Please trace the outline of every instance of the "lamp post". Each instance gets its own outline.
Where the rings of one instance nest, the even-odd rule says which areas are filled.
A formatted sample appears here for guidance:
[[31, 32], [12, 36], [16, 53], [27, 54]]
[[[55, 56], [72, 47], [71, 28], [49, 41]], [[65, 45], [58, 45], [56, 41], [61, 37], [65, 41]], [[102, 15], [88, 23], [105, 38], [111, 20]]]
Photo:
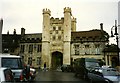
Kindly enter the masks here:
[[[119, 57], [119, 41], [118, 40], [119, 38], [118, 38], [118, 32], [117, 32], [117, 20], [115, 20], [115, 26], [114, 26], [111, 28], [111, 37], [115, 37], [116, 36], [116, 42], [117, 42], [117, 57], [118, 57], [118, 66], [120, 66], [120, 57]], [[115, 28], [115, 33], [113, 34], [113, 31], [112, 30], [113, 28]], [[114, 35], [116, 35], [114, 36]]]

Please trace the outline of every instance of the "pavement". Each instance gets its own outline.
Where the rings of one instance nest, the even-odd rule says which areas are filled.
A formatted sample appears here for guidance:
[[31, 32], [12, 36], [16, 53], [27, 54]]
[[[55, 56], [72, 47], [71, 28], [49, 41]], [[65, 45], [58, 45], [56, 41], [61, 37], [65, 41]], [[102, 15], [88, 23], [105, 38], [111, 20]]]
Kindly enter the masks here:
[[77, 83], [75, 82], [84, 83], [89, 83], [85, 81], [80, 79], [81, 78], [76, 78], [74, 75], [74, 73], [68, 72], [63, 72], [59, 69], [52, 71], [42, 71], [40, 70], [36, 72], [38, 72], [36, 77], [36, 81], [42, 82], [40, 81], [45, 82], [50, 82], [48, 81], [53, 82], [53, 81], [56, 82], [70, 82], [75, 83], [73, 82]]

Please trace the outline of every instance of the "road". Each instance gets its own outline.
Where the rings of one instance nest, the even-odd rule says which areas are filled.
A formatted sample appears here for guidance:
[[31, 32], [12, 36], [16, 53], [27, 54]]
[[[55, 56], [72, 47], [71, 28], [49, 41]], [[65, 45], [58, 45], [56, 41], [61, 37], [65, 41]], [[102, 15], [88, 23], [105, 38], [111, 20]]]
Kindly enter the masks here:
[[69, 81], [70, 83], [70, 81], [74, 82], [85, 83], [89, 83], [85, 81], [84, 81], [79, 78], [76, 78], [74, 75], [74, 73], [67, 72], [55, 71], [38, 71], [36, 78], [37, 83], [38, 82], [43, 81], [41, 82], [45, 81], [49, 82], [47, 81], [51, 82], [49, 81], [55, 81], [60, 82], [58, 81], [62, 82], [60, 81], [65, 82]]

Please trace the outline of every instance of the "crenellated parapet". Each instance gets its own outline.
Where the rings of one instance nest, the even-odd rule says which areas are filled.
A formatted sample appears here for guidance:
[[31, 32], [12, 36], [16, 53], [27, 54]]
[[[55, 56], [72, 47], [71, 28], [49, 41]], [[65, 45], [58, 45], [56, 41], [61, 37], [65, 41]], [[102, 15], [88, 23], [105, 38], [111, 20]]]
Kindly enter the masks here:
[[64, 9], [64, 13], [69, 12], [67, 13], [71, 13], [71, 8], [69, 7], [65, 7]]
[[55, 18], [51, 17], [50, 19], [51, 23], [53, 23], [57, 24], [55, 23], [59, 24], [64, 22], [64, 18], [59, 19], [61, 18]]
[[43, 8], [43, 14], [47, 14], [51, 15], [51, 11], [49, 9], [45, 8], [44, 10]]
[[75, 19], [73, 16], [72, 21], [76, 23], [76, 17]]

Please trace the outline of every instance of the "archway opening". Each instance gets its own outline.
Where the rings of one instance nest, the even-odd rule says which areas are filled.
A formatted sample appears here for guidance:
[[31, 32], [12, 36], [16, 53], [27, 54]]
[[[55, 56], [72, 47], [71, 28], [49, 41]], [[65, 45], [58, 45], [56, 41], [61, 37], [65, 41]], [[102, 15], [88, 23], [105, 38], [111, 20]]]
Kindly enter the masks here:
[[52, 69], [56, 69], [62, 65], [63, 63], [63, 54], [60, 52], [57, 51], [52, 53], [52, 59], [51, 57], [52, 60], [51, 61]]

